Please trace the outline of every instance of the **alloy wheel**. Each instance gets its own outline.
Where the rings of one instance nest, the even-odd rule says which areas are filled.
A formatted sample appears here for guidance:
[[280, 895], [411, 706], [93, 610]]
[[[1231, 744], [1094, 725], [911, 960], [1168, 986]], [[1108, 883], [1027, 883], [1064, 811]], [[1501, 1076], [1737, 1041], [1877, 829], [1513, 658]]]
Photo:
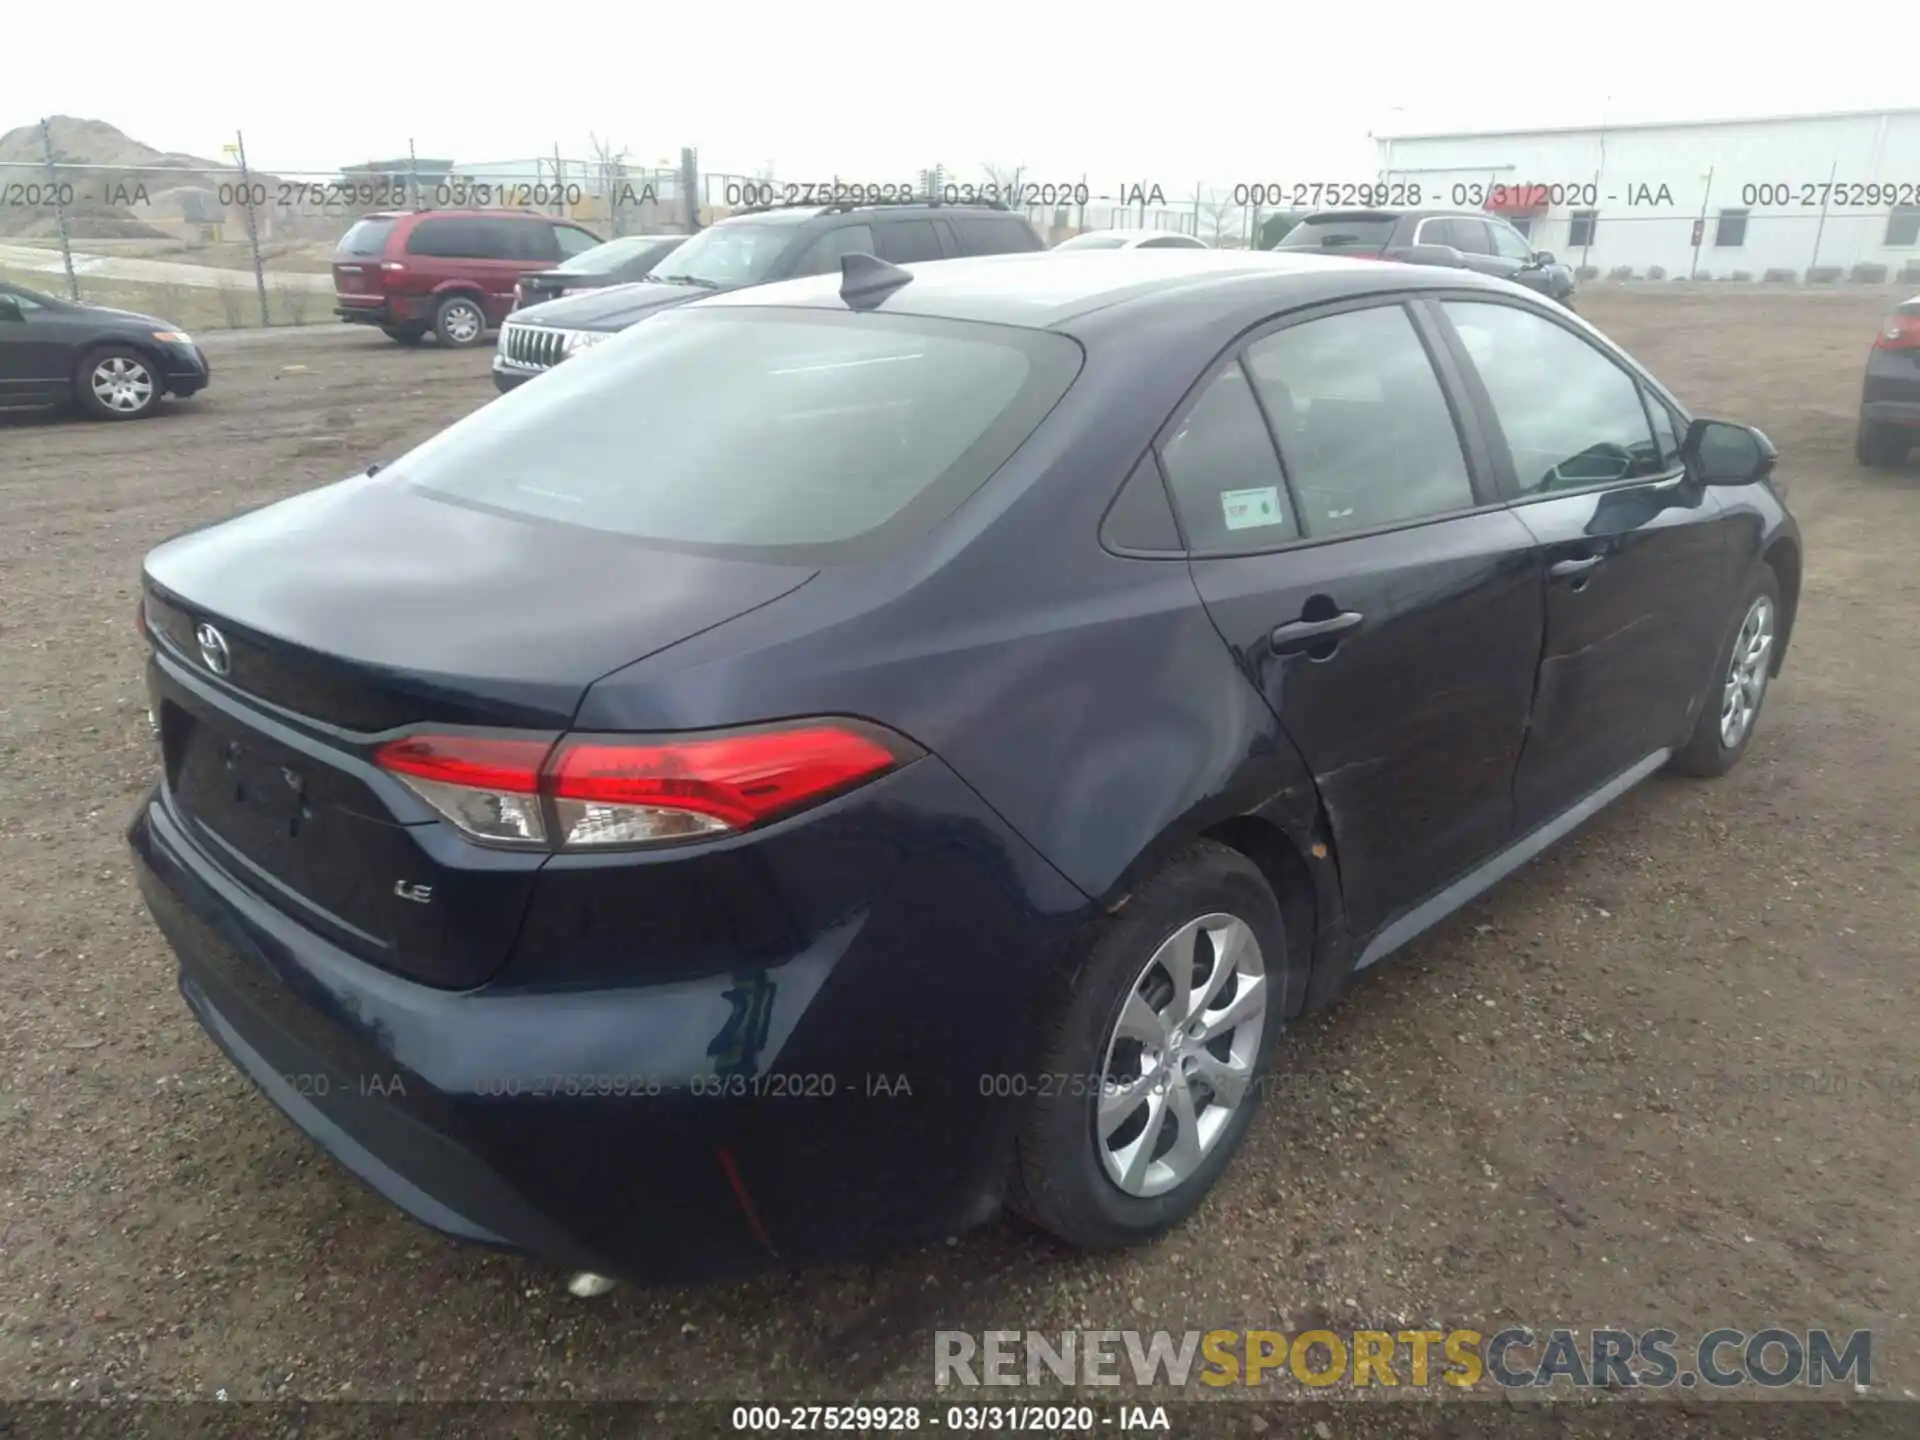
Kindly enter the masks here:
[[135, 413], [145, 408], [152, 400], [154, 388], [150, 372], [138, 361], [126, 356], [110, 356], [99, 363], [92, 372], [89, 383], [94, 397], [106, 408], [123, 413]]
[[479, 336], [483, 322], [480, 313], [473, 305], [462, 302], [448, 307], [444, 316], [444, 326], [447, 337], [457, 344], [464, 345], [471, 343]]
[[1756, 597], [1747, 613], [1734, 645], [1723, 690], [1720, 725], [1722, 745], [1730, 751], [1738, 746], [1747, 734], [1759, 709], [1768, 678], [1768, 664], [1774, 636], [1774, 605], [1767, 595]]
[[1106, 1175], [1124, 1193], [1142, 1198], [1163, 1194], [1189, 1179], [1217, 1143], [1248, 1094], [1266, 1020], [1269, 985], [1260, 946], [1250, 926], [1233, 916], [1216, 912], [1189, 922], [1164, 941], [1136, 978], [1105, 1046], [1093, 1139]]

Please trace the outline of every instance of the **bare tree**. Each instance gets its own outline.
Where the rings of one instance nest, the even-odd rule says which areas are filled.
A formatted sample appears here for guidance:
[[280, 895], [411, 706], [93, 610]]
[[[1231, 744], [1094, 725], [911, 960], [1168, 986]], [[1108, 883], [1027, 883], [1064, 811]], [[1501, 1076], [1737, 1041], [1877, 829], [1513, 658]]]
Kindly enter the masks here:
[[1223, 236], [1229, 232], [1229, 218], [1240, 208], [1232, 204], [1229, 198], [1204, 200], [1200, 207], [1203, 222], [1207, 232], [1204, 238], [1216, 247], [1220, 246]]
[[989, 188], [989, 193], [1011, 208], [1018, 208], [1022, 193], [1022, 179], [1025, 169], [1024, 164], [1010, 167], [983, 162], [981, 168], [987, 178], [985, 184]]
[[589, 131], [589, 138], [599, 193], [606, 201], [609, 227], [616, 238], [622, 233], [621, 215], [617, 200], [622, 184], [627, 180], [630, 148], [623, 146], [616, 150], [610, 139], [602, 140], [596, 133]]

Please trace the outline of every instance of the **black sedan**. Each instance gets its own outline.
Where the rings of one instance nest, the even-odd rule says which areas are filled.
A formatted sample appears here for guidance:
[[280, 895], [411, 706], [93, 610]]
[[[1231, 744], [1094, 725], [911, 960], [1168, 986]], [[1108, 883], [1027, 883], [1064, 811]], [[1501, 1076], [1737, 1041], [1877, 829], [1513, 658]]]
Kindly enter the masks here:
[[516, 284], [515, 309], [548, 302], [574, 293], [642, 280], [689, 237], [682, 235], [641, 235], [616, 238], [586, 251], [551, 269], [523, 276]]
[[1893, 468], [1905, 462], [1920, 434], [1920, 295], [1897, 306], [1885, 319], [1868, 356], [1856, 441], [1856, 457], [1862, 465]]
[[76, 407], [84, 414], [105, 419], [133, 419], [151, 415], [165, 394], [186, 398], [202, 390], [211, 378], [208, 362], [193, 338], [169, 322], [150, 316], [63, 300], [12, 283], [0, 282], [0, 410]]
[[1691, 416], [1668, 389], [1577, 317], [1517, 286], [1451, 270], [1242, 251], [1008, 256], [903, 269], [854, 252], [840, 274], [730, 293], [662, 313], [466, 418], [388, 466], [167, 542], [146, 558], [143, 605], [161, 774], [129, 832], [144, 896], [179, 958], [183, 997], [221, 1049], [314, 1141], [408, 1213], [456, 1237], [532, 1251], [589, 1274], [670, 1281], [930, 1241], [1009, 1207], [1073, 1246], [1112, 1247], [1159, 1235], [1191, 1214], [1247, 1133], [1285, 1027], [1657, 770], [1719, 776], [1747, 750], [1800, 596], [1801, 539], [1770, 480], [1775, 452], [1757, 430]]

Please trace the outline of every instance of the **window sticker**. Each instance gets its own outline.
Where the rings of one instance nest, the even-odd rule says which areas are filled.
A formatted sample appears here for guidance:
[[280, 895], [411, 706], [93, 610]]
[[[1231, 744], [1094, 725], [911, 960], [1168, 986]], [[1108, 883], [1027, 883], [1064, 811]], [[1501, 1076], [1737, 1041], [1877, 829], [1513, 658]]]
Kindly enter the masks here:
[[1228, 530], [1258, 528], [1286, 523], [1278, 487], [1269, 486], [1256, 488], [1226, 491], [1220, 494], [1224, 521]]

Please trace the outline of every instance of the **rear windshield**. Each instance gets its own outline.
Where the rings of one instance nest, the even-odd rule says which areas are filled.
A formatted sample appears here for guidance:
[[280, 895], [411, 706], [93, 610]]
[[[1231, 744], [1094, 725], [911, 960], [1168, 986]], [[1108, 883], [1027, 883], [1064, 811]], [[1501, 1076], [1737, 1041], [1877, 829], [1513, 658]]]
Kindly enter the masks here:
[[526, 517], [563, 522], [672, 545], [826, 563], [925, 532], [947, 516], [1012, 455], [1071, 384], [1080, 367], [1080, 347], [1060, 334], [914, 317], [828, 311], [694, 307], [655, 316], [467, 417], [394, 464], [395, 477], [441, 497]]
[[1387, 245], [1397, 221], [1395, 216], [1319, 216], [1304, 220], [1289, 230], [1276, 249], [1292, 249], [1382, 248]]
[[604, 243], [568, 259], [557, 267], [559, 271], [571, 274], [603, 275], [612, 273], [632, 262], [644, 260], [648, 255], [658, 256], [672, 249], [678, 242], [678, 237], [625, 237]]
[[378, 256], [384, 253], [386, 242], [397, 221], [390, 218], [371, 218], [357, 221], [342, 238], [336, 251], [336, 256]]

